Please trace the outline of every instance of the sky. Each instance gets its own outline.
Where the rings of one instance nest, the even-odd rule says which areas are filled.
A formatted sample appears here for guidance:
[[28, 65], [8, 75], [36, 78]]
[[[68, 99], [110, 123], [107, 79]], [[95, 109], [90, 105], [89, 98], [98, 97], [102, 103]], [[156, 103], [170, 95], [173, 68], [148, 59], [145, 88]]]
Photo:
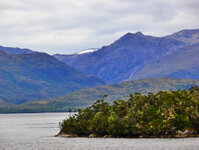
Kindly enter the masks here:
[[129, 32], [134, 33], [140, 31], [144, 34], [156, 36], [163, 36], [185, 29], [194, 29], [199, 28], [199, 0], [0, 0], [0, 45], [13, 47], [28, 48], [37, 51], [45, 52], [51, 54], [59, 53], [62, 54], [68, 54], [73, 53], [90, 48], [99, 48], [104, 45], [108, 45], [115, 41], [126, 33]]

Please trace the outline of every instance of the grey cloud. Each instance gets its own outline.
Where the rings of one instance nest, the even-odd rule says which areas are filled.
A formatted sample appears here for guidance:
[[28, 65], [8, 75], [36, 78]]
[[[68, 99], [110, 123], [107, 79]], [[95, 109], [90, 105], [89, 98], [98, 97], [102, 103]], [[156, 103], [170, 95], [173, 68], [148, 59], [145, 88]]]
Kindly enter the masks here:
[[174, 1], [166, 0], [106, 0], [57, 0], [13, 0], [11, 1], [0, 1], [0, 17], [1, 21], [0, 28], [0, 45], [19, 47], [26, 47], [50, 53], [70, 53], [91, 47], [100, 47], [104, 45], [109, 44], [121, 36], [126, 32], [132, 32], [141, 31], [147, 34], [151, 34], [157, 36], [164, 35], [186, 28], [198, 28], [199, 24], [198, 20], [199, 18], [198, 8], [199, 4], [198, 0], [172, 0]]

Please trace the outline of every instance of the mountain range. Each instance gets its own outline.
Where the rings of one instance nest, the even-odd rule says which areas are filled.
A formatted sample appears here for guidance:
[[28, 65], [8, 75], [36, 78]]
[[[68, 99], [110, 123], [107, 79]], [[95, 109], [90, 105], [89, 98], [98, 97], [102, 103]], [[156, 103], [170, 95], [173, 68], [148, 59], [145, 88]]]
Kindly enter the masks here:
[[[199, 58], [198, 56], [199, 52], [199, 46], [198, 48], [199, 38], [199, 29], [195, 29], [193, 30], [183, 30], [168, 36], [160, 37], [156, 37], [145, 35], [141, 32], [133, 33], [128, 33], [112, 44], [101, 48], [92, 52], [78, 54], [78, 53], [67, 55], [62, 55], [58, 54], [54, 55], [57, 59], [65, 63], [78, 69], [89, 73], [97, 76], [101, 78], [108, 83], [117, 83], [126, 81], [131, 80], [154, 77], [166, 77], [185, 78], [198, 79], [197, 73], [199, 73], [199, 66], [197, 66]], [[152, 67], [155, 66], [155, 69]]]
[[110, 96], [106, 99], [109, 101], [119, 98], [130, 93], [139, 92], [145, 94], [148, 92], [156, 92], [160, 90], [169, 90], [186, 89], [192, 86], [199, 86], [199, 81], [194, 79], [199, 79], [199, 29], [188, 30], [186, 29], [164, 37], [156, 37], [145, 35], [141, 32], [133, 33], [128, 33], [110, 45], [99, 48], [94, 48], [81, 51], [74, 54], [66, 55], [58, 54], [51, 56], [45, 53], [41, 53], [28, 49], [13, 48], [0, 46], [0, 112], [36, 112], [59, 111], [65, 111], [70, 108], [84, 107], [92, 103], [102, 95], [107, 94]]

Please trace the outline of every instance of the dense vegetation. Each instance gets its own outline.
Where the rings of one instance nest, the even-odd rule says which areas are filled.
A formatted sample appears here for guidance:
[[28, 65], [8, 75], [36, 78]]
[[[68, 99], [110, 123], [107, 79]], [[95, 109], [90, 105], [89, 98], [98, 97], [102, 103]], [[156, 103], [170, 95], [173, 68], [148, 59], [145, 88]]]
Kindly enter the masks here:
[[91, 134], [94, 134], [98, 136], [110, 135], [114, 137], [124, 137], [146, 135], [157, 135], [155, 136], [164, 135], [174, 135], [185, 132], [189, 131], [189, 134], [199, 134], [199, 88], [194, 87], [189, 90], [165, 91], [160, 91], [156, 94], [150, 93], [147, 95], [141, 95], [140, 93], [130, 94], [128, 100], [118, 100], [114, 101], [112, 105], [104, 101], [104, 97], [85, 109], [79, 109], [78, 113], [63, 121], [60, 125], [61, 131], [60, 133], [73, 134], [80, 136], [87, 136]]
[[128, 93], [133, 93], [138, 92], [142, 94], [146, 94], [150, 92], [152, 93], [156, 93], [161, 90], [163, 91], [170, 90], [175, 90], [182, 89], [180, 90], [188, 89], [193, 86], [199, 86], [199, 80], [183, 79], [161, 78], [152, 78], [150, 79], [145, 79], [126, 82], [118, 84], [103, 86], [96, 87], [79, 90], [56, 98], [45, 100], [30, 102], [18, 105], [6, 106], [0, 105], [0, 113], [9, 113], [32, 112], [65, 112], [69, 110], [70, 109], [74, 110], [77, 108], [84, 108], [88, 106], [93, 104], [96, 100], [100, 98], [101, 95], [107, 94], [108, 96], [105, 100], [111, 103], [116, 99], [122, 99], [127, 96], [130, 94]]

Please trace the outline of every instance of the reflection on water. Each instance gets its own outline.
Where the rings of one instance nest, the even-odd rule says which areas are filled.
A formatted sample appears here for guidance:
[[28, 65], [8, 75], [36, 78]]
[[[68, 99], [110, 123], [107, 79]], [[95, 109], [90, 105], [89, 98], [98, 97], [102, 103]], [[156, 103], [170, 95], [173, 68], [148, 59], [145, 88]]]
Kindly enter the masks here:
[[70, 113], [35, 113], [33, 114], [0, 114], [0, 150], [96, 150], [106, 149], [121, 150], [143, 149], [148, 149], [155, 150], [153, 149], [163, 150], [167, 149], [180, 150], [199, 150], [199, 138], [172, 139], [135, 139], [113, 138], [108, 139], [102, 138], [62, 138], [54, 137], [59, 131], [59, 122], [66, 118]]

